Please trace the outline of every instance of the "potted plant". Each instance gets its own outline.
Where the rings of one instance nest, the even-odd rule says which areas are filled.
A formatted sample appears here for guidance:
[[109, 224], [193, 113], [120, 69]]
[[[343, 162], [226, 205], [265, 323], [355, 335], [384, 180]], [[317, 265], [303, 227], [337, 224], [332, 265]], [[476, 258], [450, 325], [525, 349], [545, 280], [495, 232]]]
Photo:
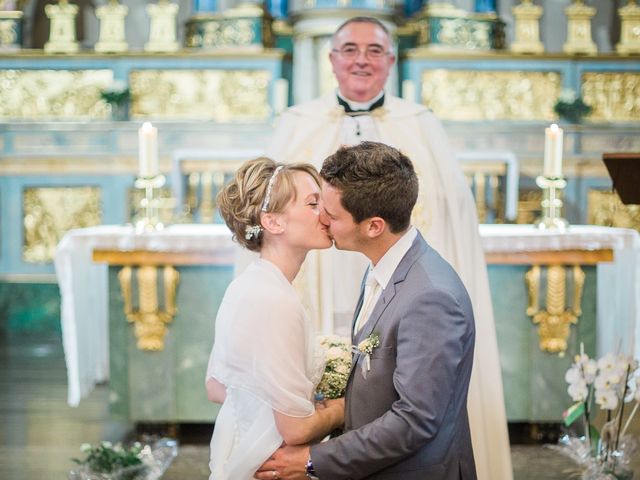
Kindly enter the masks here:
[[[626, 433], [640, 405], [640, 371], [637, 360], [630, 356], [610, 353], [597, 360], [591, 359], [582, 351], [564, 376], [568, 384], [568, 392], [575, 403], [563, 414], [565, 425], [569, 426], [581, 419], [584, 426], [582, 436], [564, 435], [560, 440], [556, 449], [574, 460], [580, 467], [582, 478], [592, 480], [628, 480], [633, 478], [633, 472], [630, 468], [630, 461], [637, 447], [637, 440]], [[596, 407], [600, 409], [605, 419], [599, 429], [595, 426]]]
[[112, 119], [117, 120], [127, 120], [130, 97], [130, 91], [126, 83], [117, 79], [100, 91], [100, 98], [110, 106]]
[[562, 119], [575, 124], [581, 123], [582, 119], [590, 114], [592, 110], [592, 107], [586, 104], [578, 94], [572, 89], [563, 89], [560, 94], [554, 106], [555, 113]]
[[127, 448], [119, 444], [114, 445], [110, 442], [104, 441], [97, 445], [83, 444], [80, 450], [85, 454], [85, 458], [81, 459], [71, 459], [81, 467], [71, 471], [69, 475], [69, 480], [142, 480], [146, 478], [148, 467], [141, 459], [142, 445], [137, 442]]

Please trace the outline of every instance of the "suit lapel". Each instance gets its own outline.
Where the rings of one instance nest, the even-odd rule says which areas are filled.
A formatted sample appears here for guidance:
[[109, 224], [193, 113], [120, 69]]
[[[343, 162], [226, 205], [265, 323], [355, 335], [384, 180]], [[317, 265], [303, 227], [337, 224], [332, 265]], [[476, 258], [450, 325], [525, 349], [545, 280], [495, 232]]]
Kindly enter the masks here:
[[[427, 246], [427, 245], [419, 231], [411, 246], [396, 268], [387, 286], [382, 292], [368, 320], [358, 334], [354, 336], [353, 342], [356, 346], [371, 334], [380, 320], [384, 312], [395, 296], [402, 283], [405, 279], [409, 270]], [[357, 363], [360, 357], [357, 357], [352, 368], [352, 373], [356, 362]], [[362, 302], [362, 293], [360, 297], [359, 306]]]

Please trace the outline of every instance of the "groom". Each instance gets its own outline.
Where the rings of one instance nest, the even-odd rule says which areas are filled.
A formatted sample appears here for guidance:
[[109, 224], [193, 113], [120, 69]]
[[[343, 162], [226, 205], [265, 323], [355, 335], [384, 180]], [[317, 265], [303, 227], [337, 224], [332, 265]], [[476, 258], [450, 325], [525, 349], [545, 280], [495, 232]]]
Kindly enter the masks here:
[[410, 160], [394, 148], [376, 142], [365, 142], [355, 146], [342, 148], [325, 160], [320, 174], [323, 179], [324, 220], [337, 248], [362, 252], [372, 261], [365, 277], [353, 324], [353, 344], [369, 348], [370, 356], [363, 352], [356, 354], [346, 391], [345, 434], [325, 442], [310, 446], [283, 446], [255, 474], [260, 480], [317, 478], [321, 480], [361, 479], [410, 480], [476, 479], [466, 405], [473, 355], [475, 332], [471, 303], [463, 284], [450, 265], [427, 244], [419, 232], [410, 225], [410, 216], [418, 195], [418, 180]]

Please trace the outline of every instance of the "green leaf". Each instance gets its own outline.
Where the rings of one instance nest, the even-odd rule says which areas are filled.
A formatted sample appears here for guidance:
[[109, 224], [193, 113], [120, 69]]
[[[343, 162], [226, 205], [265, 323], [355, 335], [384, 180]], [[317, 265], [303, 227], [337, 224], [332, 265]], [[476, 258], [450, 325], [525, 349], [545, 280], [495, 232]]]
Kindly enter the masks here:
[[584, 402], [577, 402], [570, 407], [565, 411], [563, 413], [564, 424], [568, 427], [584, 414], [585, 408]]

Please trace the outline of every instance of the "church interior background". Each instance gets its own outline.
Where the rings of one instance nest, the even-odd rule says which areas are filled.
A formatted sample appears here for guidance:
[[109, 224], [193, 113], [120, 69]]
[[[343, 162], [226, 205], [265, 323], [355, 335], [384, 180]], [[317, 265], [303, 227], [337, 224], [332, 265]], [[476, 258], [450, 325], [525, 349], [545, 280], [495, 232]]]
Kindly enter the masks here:
[[[215, 193], [242, 161], [259, 155], [268, 143], [279, 113], [289, 105], [308, 100], [336, 88], [328, 60], [330, 35], [341, 22], [355, 15], [371, 15], [383, 21], [394, 35], [398, 61], [386, 91], [430, 107], [443, 122], [474, 194], [489, 270], [511, 440], [556, 440], [563, 411], [571, 404], [563, 375], [582, 347], [592, 358], [618, 349], [637, 356], [640, 345], [640, 206], [624, 203], [613, 187], [602, 155], [638, 166], [640, 147], [640, 9], [635, 0], [456, 0], [438, 3], [419, 0], [275, 0], [263, 2], [224, 0], [118, 0], [43, 1], [0, 0], [0, 332], [3, 369], [0, 407], [12, 427], [0, 433], [0, 472], [3, 478], [40, 478], [48, 463], [63, 472], [82, 441], [121, 440], [134, 424], [175, 426], [213, 421], [217, 409], [206, 401], [202, 381], [212, 340], [214, 314], [232, 274], [233, 245], [216, 212]], [[561, 184], [544, 184], [545, 129], [555, 122], [564, 131]], [[550, 212], [541, 207], [552, 189], [562, 197], [561, 215], [571, 227], [542, 229], [532, 225]], [[51, 419], [44, 402], [51, 399], [66, 424], [48, 431], [69, 444], [51, 448], [40, 441]], [[592, 108], [583, 118], [555, 112], [557, 101], [575, 94]], [[41, 459], [32, 468], [15, 459], [28, 454]], [[157, 148], [158, 156], [140, 152]]]

